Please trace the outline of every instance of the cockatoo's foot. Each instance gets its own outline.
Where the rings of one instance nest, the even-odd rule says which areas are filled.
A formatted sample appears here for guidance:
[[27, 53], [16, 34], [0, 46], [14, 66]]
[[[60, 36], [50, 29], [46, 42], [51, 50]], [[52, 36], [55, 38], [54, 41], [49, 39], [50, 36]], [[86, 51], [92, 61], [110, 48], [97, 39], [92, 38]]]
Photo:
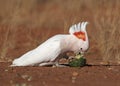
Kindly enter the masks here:
[[46, 66], [59, 67], [68, 67], [65, 65], [60, 64], [57, 62], [45, 62], [47, 63], [42, 63], [38, 65], [41, 66]]
[[56, 64], [58, 65], [53, 65], [53, 67], [68, 67], [66, 65]]
[[59, 62], [54, 62], [56, 63], [52, 66], [55, 67], [68, 67], [65, 65], [57, 63]]

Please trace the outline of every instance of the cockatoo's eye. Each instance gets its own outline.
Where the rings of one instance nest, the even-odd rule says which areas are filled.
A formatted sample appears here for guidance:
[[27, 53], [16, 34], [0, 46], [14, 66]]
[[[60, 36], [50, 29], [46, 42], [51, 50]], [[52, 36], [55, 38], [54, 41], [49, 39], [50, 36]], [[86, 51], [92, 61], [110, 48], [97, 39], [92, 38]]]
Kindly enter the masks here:
[[78, 49], [81, 51], [84, 49], [80, 48]]
[[79, 49], [82, 50], [82, 48]]

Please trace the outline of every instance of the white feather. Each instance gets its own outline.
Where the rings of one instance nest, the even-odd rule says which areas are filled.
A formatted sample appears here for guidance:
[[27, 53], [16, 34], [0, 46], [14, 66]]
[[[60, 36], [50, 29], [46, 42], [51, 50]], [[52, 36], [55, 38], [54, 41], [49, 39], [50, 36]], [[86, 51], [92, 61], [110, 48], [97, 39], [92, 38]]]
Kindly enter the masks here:
[[88, 22], [82, 22], [81, 27], [81, 28], [82, 31], [86, 31], [86, 24], [87, 26]]
[[78, 31], [81, 31], [81, 24], [79, 22], [77, 26]]
[[69, 33], [72, 34], [74, 33], [74, 25], [72, 25], [69, 30]]

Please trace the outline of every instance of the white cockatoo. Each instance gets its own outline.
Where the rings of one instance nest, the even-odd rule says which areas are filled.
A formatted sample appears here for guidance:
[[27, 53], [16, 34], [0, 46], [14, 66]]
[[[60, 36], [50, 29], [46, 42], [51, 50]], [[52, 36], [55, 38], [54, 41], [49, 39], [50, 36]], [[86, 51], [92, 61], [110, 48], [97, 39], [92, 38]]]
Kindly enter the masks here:
[[81, 22], [83, 23], [79, 23], [71, 26], [69, 30], [69, 33], [71, 34], [62, 34], [56, 35], [50, 38], [46, 41], [40, 45], [36, 48], [26, 53], [20, 57], [16, 59], [13, 61], [11, 66], [32, 66], [38, 64], [40, 65], [38, 66], [44, 66], [50, 64], [54, 65], [58, 65], [59, 55], [68, 51], [72, 51], [76, 53], [77, 52], [84, 52], [88, 49], [89, 45], [89, 42], [86, 30], [86, 25], [89, 23], [87, 22]]

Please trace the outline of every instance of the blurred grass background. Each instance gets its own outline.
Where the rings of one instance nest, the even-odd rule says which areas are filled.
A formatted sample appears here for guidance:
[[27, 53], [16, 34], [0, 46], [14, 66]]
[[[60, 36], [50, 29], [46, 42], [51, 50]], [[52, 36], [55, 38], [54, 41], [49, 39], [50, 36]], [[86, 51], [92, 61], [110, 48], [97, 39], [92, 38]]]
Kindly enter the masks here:
[[95, 60], [99, 59], [101, 61], [113, 61], [120, 62], [120, 28], [119, 30], [120, 24], [120, 9], [120, 1], [118, 0], [0, 0], [0, 61], [11, 61], [11, 60], [20, 56], [26, 52], [36, 47], [41, 43], [50, 37], [56, 34], [67, 33], [69, 28], [72, 24], [77, 23], [83, 21], [87, 21], [90, 23], [87, 27], [90, 43], [90, 48], [87, 53], [87, 57], [89, 57], [93, 61], [92, 56], [93, 57], [97, 58]]

